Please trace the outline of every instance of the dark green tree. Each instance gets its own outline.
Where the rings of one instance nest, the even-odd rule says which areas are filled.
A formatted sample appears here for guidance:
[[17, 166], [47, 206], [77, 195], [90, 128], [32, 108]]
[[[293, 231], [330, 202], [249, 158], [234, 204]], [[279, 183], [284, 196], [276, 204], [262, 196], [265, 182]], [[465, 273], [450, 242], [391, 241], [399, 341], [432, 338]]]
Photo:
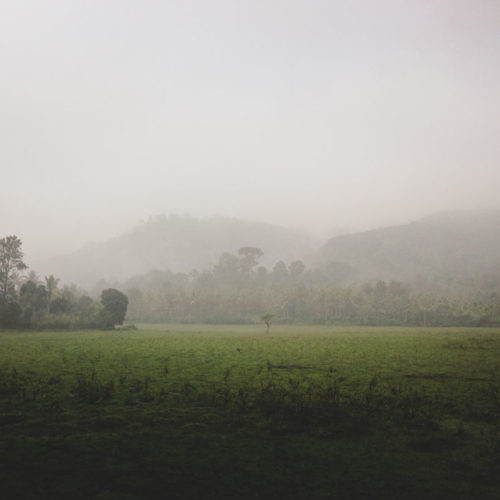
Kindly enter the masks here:
[[111, 288], [102, 291], [101, 296], [101, 302], [103, 306], [103, 310], [106, 326], [111, 326], [123, 324], [126, 315], [128, 304], [128, 297], [123, 293], [118, 290]]
[[68, 298], [64, 296], [60, 296], [53, 299], [50, 303], [50, 313], [53, 314], [67, 314], [67, 315], [71, 314], [73, 306], [72, 302]]
[[21, 286], [19, 290], [19, 298], [22, 305], [33, 306], [39, 308], [42, 306], [40, 305], [46, 306], [47, 295], [48, 295], [44, 285], [34, 282], [30, 280], [26, 280]]
[[19, 293], [19, 299], [24, 312], [24, 319], [28, 325], [32, 323], [36, 325], [41, 315], [47, 308], [48, 295], [44, 286], [40, 285], [33, 281], [26, 281], [21, 287]]
[[17, 302], [13, 301], [9, 301], [4, 303], [0, 302], [0, 327], [12, 328], [18, 325], [22, 310], [20, 306]]

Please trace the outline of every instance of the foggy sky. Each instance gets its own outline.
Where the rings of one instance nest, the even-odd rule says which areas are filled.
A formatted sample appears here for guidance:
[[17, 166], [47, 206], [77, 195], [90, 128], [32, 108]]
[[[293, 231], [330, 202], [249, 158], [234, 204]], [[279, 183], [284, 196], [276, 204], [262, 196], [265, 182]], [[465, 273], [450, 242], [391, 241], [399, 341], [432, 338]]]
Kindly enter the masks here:
[[334, 227], [368, 228], [403, 222], [443, 209], [499, 208], [500, 168], [500, 2], [494, 0], [323, 1], [319, 0], [162, 0], [45, 1], [5, 0], [0, 1], [0, 237], [13, 233], [23, 238], [25, 254], [41, 256], [67, 252], [90, 240], [100, 240], [130, 229], [142, 219], [162, 213], [189, 213], [196, 216], [225, 215], [327, 232]]

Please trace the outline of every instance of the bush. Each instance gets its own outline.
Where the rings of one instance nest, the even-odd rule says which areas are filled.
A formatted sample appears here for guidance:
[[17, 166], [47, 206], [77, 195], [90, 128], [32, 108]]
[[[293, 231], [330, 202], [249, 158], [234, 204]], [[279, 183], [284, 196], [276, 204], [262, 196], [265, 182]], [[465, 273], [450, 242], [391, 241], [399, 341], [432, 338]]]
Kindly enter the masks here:
[[38, 326], [43, 329], [51, 329], [49, 328], [58, 329], [69, 329], [73, 326], [72, 319], [69, 315], [65, 314], [46, 314], [38, 321]]
[[126, 295], [115, 289], [110, 288], [102, 291], [101, 296], [101, 302], [104, 308], [103, 315], [105, 326], [112, 327], [115, 325], [122, 325], [126, 315], [128, 304], [128, 299]]

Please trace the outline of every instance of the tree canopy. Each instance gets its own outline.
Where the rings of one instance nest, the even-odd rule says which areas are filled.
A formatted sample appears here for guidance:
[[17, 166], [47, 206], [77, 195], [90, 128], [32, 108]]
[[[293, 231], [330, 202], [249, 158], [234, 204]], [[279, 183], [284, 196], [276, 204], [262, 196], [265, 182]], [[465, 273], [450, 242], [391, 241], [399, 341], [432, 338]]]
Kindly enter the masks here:
[[128, 304], [128, 299], [126, 295], [118, 290], [111, 288], [102, 291], [101, 296], [101, 302], [104, 308], [104, 314], [106, 321], [110, 327], [123, 324], [126, 315]]

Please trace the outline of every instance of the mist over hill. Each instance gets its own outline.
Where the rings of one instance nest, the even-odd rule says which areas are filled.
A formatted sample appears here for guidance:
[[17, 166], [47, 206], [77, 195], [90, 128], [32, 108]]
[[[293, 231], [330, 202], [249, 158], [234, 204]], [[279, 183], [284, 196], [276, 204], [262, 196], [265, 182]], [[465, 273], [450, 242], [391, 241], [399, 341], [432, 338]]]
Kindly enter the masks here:
[[463, 278], [487, 274], [500, 274], [500, 211], [454, 211], [434, 214], [408, 224], [388, 227], [346, 235], [341, 235], [331, 238], [316, 255], [314, 262], [317, 267], [327, 262], [341, 263], [351, 267], [349, 282], [372, 282], [376, 280], [388, 280], [411, 281], [424, 277], [459, 277]]
[[240, 248], [246, 246], [254, 246], [263, 250], [264, 254], [260, 260], [263, 265], [271, 266], [278, 260], [289, 261], [300, 258], [312, 251], [312, 243], [309, 237], [299, 231], [274, 225], [222, 217], [200, 219], [187, 215], [161, 215], [140, 224], [131, 231], [101, 243], [85, 247], [71, 254], [56, 257], [34, 263], [32, 267], [42, 274], [54, 274], [65, 282], [73, 282], [85, 287], [92, 287], [98, 280], [123, 281], [134, 275], [145, 273], [154, 269], [169, 269], [176, 272], [189, 272], [194, 269], [202, 270], [215, 264], [223, 252], [236, 252]]
[[428, 279], [436, 281], [448, 279], [454, 280], [449, 286], [457, 286], [457, 280], [488, 275], [500, 275], [500, 211], [452, 211], [433, 214], [406, 224], [335, 236], [318, 249], [311, 237], [299, 231], [274, 225], [222, 217], [200, 219], [187, 215], [158, 216], [140, 224], [131, 231], [101, 243], [84, 247], [76, 252], [34, 263], [31, 267], [43, 274], [53, 274], [67, 283], [72, 282], [89, 289], [101, 280], [123, 283], [132, 276], [145, 274], [155, 269], [187, 273], [195, 269], [200, 271], [212, 268], [224, 252], [235, 253], [243, 246], [253, 246], [262, 249], [264, 254], [258, 261], [270, 271], [279, 260], [288, 263], [298, 259], [303, 260], [309, 270], [314, 270], [315, 280], [329, 286], [343, 286], [373, 282], [380, 280], [413, 283]]

